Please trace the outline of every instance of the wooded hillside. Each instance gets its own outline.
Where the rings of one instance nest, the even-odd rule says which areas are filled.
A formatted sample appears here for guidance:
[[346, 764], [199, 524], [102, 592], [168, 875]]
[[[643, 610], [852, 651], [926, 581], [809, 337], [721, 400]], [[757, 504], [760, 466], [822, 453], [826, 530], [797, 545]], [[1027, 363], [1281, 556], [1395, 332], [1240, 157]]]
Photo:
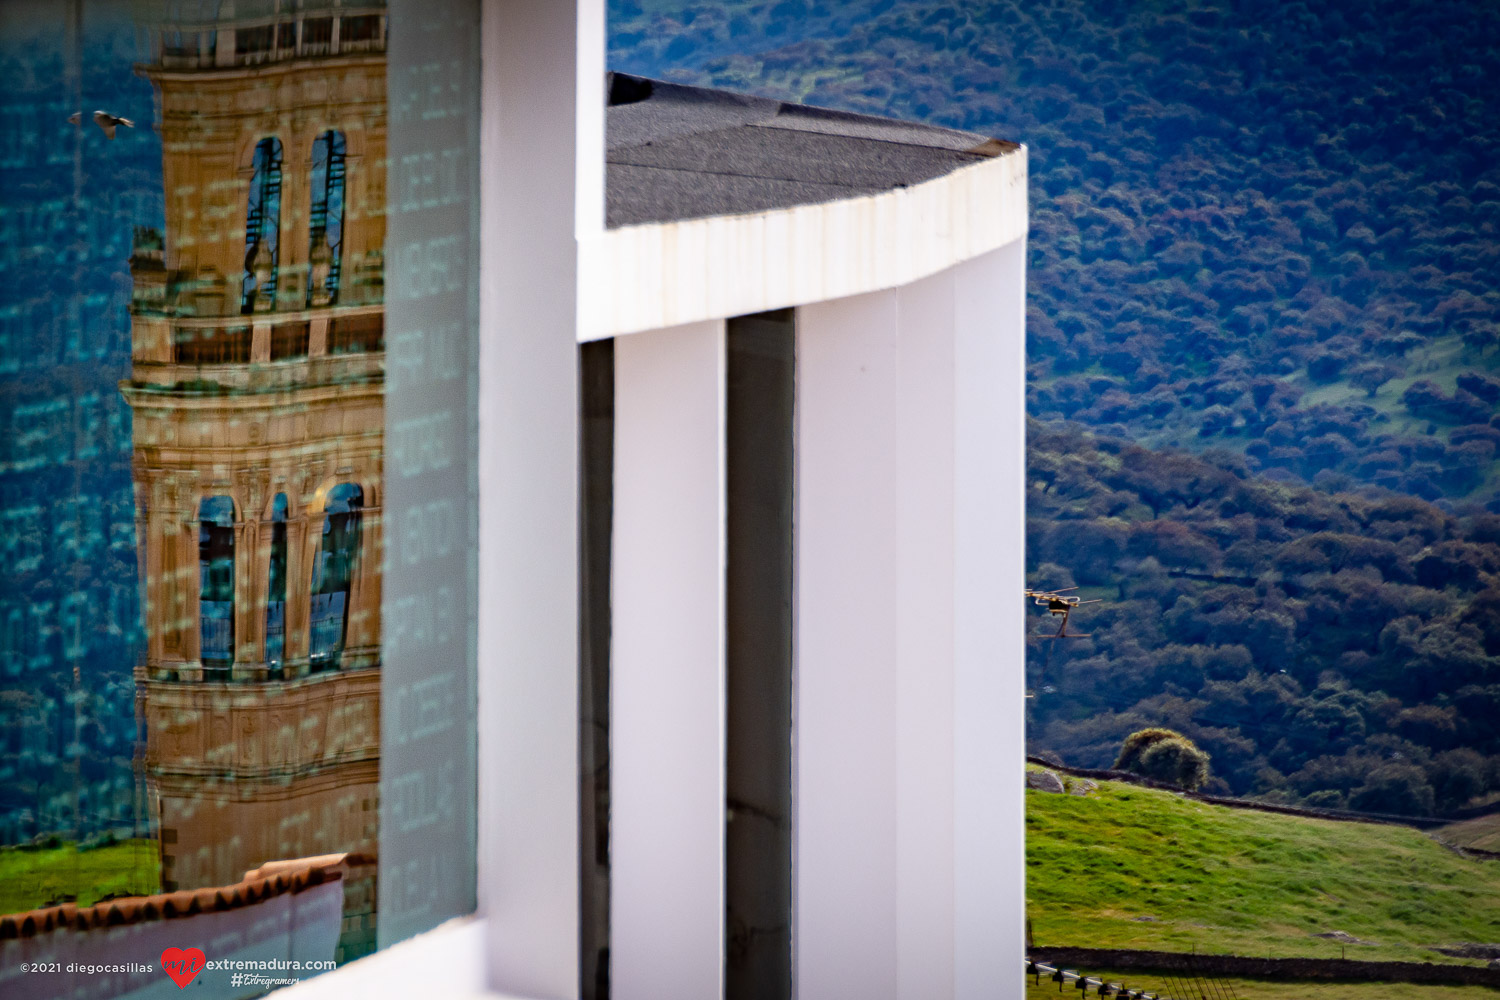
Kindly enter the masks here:
[[[1027, 510], [1030, 583], [1051, 588], [1074, 586], [1102, 603], [1080, 607], [1068, 629], [1088, 638], [1030, 642], [1031, 752], [1056, 751], [1073, 764], [1108, 767], [1126, 734], [1152, 724], [1178, 729], [1210, 753], [1221, 790], [1376, 812], [1440, 814], [1500, 786], [1500, 516], [1479, 512], [1459, 518], [1417, 498], [1332, 493], [1252, 476], [1243, 457], [1228, 451], [1161, 453], [1081, 430], [1032, 422], [1029, 443]], [[1032, 633], [1055, 633], [1056, 621], [1033, 608]]]
[[1500, 20], [1483, 0], [1254, 3], [1232, 0], [1041, 0], [680, 3], [616, 0], [610, 6], [613, 68], [963, 128], [1025, 142], [1030, 149], [1032, 213], [1028, 331], [1032, 416], [1072, 420], [1151, 446], [1224, 447], [1245, 453], [1247, 468], [1344, 489], [1364, 482], [1422, 497], [1499, 505], [1500, 389], [1500, 110], [1488, 82], [1500, 60]]

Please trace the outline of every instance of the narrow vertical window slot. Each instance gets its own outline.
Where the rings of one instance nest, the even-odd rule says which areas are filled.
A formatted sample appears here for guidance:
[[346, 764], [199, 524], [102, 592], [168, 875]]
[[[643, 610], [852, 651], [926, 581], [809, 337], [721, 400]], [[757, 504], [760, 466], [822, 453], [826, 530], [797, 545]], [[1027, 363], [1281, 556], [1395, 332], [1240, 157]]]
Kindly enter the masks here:
[[609, 999], [610, 889], [609, 827], [610, 807], [610, 736], [611, 536], [613, 520], [614, 414], [614, 341], [604, 340], [580, 346], [580, 572], [579, 758], [580, 762], [580, 1000]]
[[790, 309], [728, 320], [727, 333], [726, 451], [727, 455], [726, 706], [726, 1000], [779, 1000], [792, 994], [792, 785], [794, 386], [794, 313]]

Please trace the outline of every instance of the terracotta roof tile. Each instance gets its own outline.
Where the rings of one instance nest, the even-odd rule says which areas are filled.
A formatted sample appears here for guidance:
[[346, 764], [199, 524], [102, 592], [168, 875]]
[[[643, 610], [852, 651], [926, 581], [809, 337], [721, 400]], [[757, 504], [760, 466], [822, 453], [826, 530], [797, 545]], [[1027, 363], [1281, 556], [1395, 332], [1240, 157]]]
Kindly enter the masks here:
[[0, 940], [30, 937], [64, 928], [79, 931], [235, 909], [290, 892], [294, 894], [343, 877], [350, 868], [373, 864], [374, 857], [351, 853], [275, 861], [245, 873], [244, 879], [236, 884], [138, 897], [121, 897], [83, 908], [71, 903], [0, 916]]

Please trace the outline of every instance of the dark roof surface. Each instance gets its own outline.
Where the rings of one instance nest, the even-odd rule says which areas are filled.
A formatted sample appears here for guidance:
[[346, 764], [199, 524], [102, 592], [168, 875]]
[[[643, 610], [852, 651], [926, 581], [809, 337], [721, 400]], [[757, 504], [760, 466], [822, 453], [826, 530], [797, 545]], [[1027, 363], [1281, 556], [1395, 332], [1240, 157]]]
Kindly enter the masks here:
[[975, 134], [613, 74], [610, 80], [606, 146], [607, 225], [611, 227], [764, 211], [867, 195], [918, 184], [1012, 149], [1015, 145]]

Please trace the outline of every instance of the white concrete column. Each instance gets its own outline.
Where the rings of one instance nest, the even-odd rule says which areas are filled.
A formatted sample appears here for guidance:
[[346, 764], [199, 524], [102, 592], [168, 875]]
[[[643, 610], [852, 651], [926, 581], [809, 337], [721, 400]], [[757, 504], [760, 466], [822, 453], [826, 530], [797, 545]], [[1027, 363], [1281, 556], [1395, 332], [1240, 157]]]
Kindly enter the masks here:
[[895, 404], [900, 383], [896, 294], [882, 292], [803, 307], [797, 314], [796, 591], [794, 726], [794, 964], [798, 996], [825, 1000], [878, 1000], [893, 996], [897, 962], [896, 743], [897, 415]]
[[585, 220], [580, 186], [598, 184], [594, 196], [603, 205], [604, 0], [481, 0], [480, 250], [478, 655], [479, 831], [479, 902], [488, 924], [485, 961], [491, 990], [545, 1000], [577, 997], [579, 989], [578, 614], [578, 461], [577, 239], [580, 230], [602, 222], [602, 207]]
[[955, 584], [954, 623], [955, 997], [993, 996], [996, 983], [1009, 983], [1025, 954], [1024, 698], [1025, 550], [1025, 239], [1020, 239], [955, 268]]
[[955, 635], [956, 559], [955, 378], [954, 279], [951, 269], [898, 290], [900, 381], [895, 402], [898, 423], [895, 606], [896, 628], [896, 694], [897, 988], [894, 995], [907, 1000], [954, 997], [954, 897]]
[[1023, 245], [1018, 242], [903, 288], [803, 307], [798, 322], [796, 953], [799, 996], [901, 1000], [988, 997], [1018, 969], [1024, 927], [1022, 588], [1024, 429]]
[[722, 320], [625, 336], [616, 341], [614, 522], [612, 559], [611, 988], [614, 1000], [717, 1000], [723, 990], [725, 769], [724, 718], [725, 459], [724, 454], [725, 333]]

